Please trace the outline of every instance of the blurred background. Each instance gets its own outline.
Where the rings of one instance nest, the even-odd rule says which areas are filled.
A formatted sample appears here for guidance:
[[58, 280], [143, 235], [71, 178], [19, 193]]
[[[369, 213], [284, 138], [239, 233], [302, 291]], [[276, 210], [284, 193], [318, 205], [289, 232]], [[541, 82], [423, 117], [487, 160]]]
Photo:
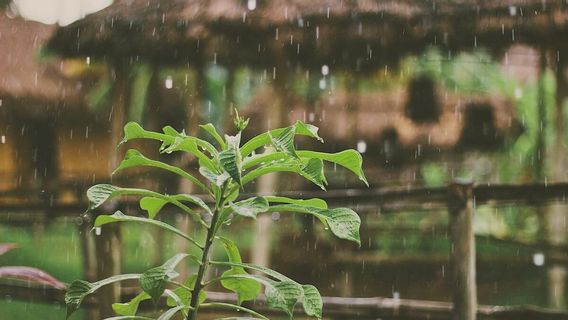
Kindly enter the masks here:
[[[351, 148], [362, 152], [369, 190], [352, 174], [332, 166], [326, 167], [333, 203], [351, 205], [362, 217], [362, 248], [334, 239], [312, 218], [276, 214], [238, 222], [231, 228], [246, 260], [268, 265], [298, 281], [316, 285], [325, 297], [383, 297], [398, 300], [452, 301], [449, 261], [448, 217], [446, 203], [426, 196], [414, 201], [399, 196], [405, 189], [436, 193], [456, 178], [472, 180], [477, 186], [559, 185], [566, 181], [566, 113], [568, 46], [568, 5], [563, 1], [345, 0], [281, 1], [249, 0], [118, 0], [114, 1], [28, 0], [0, 0], [0, 245], [13, 244], [18, 247], [0, 254], [0, 266], [38, 267], [64, 283], [80, 278], [93, 280], [113, 272], [143, 272], [186, 247], [168, 235], [142, 226], [124, 226], [101, 235], [90, 232], [92, 216], [82, 215], [87, 207], [85, 192], [92, 184], [112, 181], [120, 185], [155, 188], [168, 193], [193, 191], [174, 177], [151, 170], [135, 170], [116, 178], [110, 175], [129, 147], [138, 147], [148, 156], [192, 170], [193, 159], [158, 153], [155, 143], [137, 143], [117, 148], [126, 121], [139, 121], [146, 129], [159, 130], [166, 125], [200, 136], [197, 124], [212, 122], [219, 131], [231, 133], [234, 110], [251, 119], [245, 137], [301, 120], [319, 126], [325, 145], [299, 139], [300, 146], [331, 152]], [[474, 227], [477, 262], [478, 302], [483, 305], [533, 305], [553, 311], [567, 319], [566, 266], [566, 208], [562, 198], [551, 201], [486, 201], [475, 205]], [[13, 279], [0, 279], [2, 319], [63, 319], [65, 312], [57, 292], [37, 291], [35, 297], [23, 289], [46, 287]], [[314, 186], [283, 173], [265, 178], [246, 191], [324, 196]], [[172, 210], [161, 219], [195, 233], [193, 223]], [[72, 319], [100, 319], [98, 311], [87, 307]], [[387, 314], [378, 313], [369, 318], [389, 318]], [[334, 319], [363, 318], [355, 316], [339, 316]], [[408, 319], [428, 318], [422, 314]]]

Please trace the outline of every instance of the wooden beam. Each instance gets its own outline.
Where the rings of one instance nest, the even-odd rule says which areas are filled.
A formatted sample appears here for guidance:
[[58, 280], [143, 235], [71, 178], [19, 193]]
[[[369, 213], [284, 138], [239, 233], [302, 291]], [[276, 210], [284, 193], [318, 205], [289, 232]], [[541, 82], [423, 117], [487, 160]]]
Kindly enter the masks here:
[[[324, 316], [329, 319], [364, 318], [405, 319], [409, 320], [418, 319], [448, 319], [453, 308], [450, 302], [386, 298], [380, 297], [354, 298], [336, 297], [323, 297], [324, 307]], [[479, 305], [477, 315], [479, 319], [504, 320], [531, 320], [536, 319], [559, 320], [568, 320], [568, 311], [553, 310], [532, 306], [499, 306]], [[50, 288], [24, 286], [15, 284], [0, 284], [0, 297], [9, 296], [13, 299], [37, 303], [58, 304], [64, 304], [64, 291]], [[236, 294], [220, 292], [208, 292], [208, 299], [212, 302], [225, 302], [235, 303]], [[282, 313], [268, 308], [264, 296], [260, 296], [251, 307], [268, 315], [282, 315]], [[121, 301], [126, 301], [133, 297], [139, 292], [139, 288], [124, 288]], [[88, 298], [83, 304], [87, 309], [96, 306], [96, 300]], [[297, 303], [295, 312], [299, 315], [304, 312], [301, 305]], [[152, 303], [140, 305], [142, 309], [154, 309]], [[159, 306], [165, 306], [165, 299], [161, 299]], [[209, 309], [209, 313], [222, 311], [217, 309]]]
[[473, 183], [465, 181], [454, 181], [449, 185], [448, 194], [449, 224], [451, 240], [450, 265], [452, 276], [452, 282], [453, 300], [454, 306], [452, 312], [452, 319], [457, 320], [475, 320], [477, 307], [476, 267], [475, 260], [476, 256], [473, 226]]

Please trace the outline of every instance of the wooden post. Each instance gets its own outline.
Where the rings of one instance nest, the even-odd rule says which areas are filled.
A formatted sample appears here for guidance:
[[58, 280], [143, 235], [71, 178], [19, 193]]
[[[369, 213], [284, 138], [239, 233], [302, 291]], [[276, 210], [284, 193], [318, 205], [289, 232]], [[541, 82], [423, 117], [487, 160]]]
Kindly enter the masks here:
[[[129, 83], [128, 79], [129, 71], [127, 60], [114, 63], [115, 81], [113, 91], [111, 114], [110, 115], [111, 129], [109, 145], [109, 176], [112, 181], [116, 181], [119, 177], [110, 177], [110, 173], [118, 166], [123, 157], [123, 152], [118, 151], [117, 147], [123, 136], [123, 127], [126, 121], [126, 111], [128, 107], [129, 91]], [[95, 239], [96, 245], [97, 267], [97, 276], [99, 280], [121, 273], [121, 251], [120, 226], [116, 223], [102, 226]], [[120, 284], [119, 282], [102, 287], [97, 293], [97, 297], [99, 305], [100, 317], [105, 318], [111, 317], [115, 315], [111, 304], [120, 301]], [[105, 213], [113, 213], [117, 208], [117, 202], [110, 202], [102, 208]]]
[[473, 216], [474, 212], [473, 203], [473, 185], [471, 181], [466, 181], [454, 180], [450, 185], [448, 189], [448, 196], [449, 222], [451, 241], [450, 263], [452, 275], [453, 305], [452, 319], [457, 320], [475, 320], [477, 310], [476, 267], [475, 241], [473, 227]]

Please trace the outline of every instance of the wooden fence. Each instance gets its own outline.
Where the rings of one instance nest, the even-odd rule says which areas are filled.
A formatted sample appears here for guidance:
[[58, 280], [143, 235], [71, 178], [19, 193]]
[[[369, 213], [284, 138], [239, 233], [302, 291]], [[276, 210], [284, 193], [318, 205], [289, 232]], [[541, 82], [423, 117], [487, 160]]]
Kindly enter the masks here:
[[[326, 314], [337, 319], [355, 316], [373, 318], [381, 317], [413, 319], [456, 319], [463, 320], [486, 319], [568, 319], [568, 313], [532, 307], [513, 307], [479, 306], [477, 302], [476, 275], [476, 253], [472, 222], [476, 205], [483, 203], [519, 203], [540, 204], [551, 201], [565, 201], [568, 194], [568, 183], [517, 185], [475, 185], [469, 181], [461, 181], [455, 180], [446, 187], [432, 188], [409, 188], [330, 191], [326, 193], [317, 191], [297, 192], [288, 194], [289, 196], [316, 197], [323, 198], [332, 206], [345, 206], [357, 208], [376, 208], [384, 212], [396, 212], [404, 208], [427, 210], [447, 208], [449, 215], [449, 230], [451, 246], [450, 259], [453, 303], [380, 298], [350, 298], [324, 297]], [[16, 212], [44, 211], [49, 215], [75, 215], [85, 209], [87, 205], [83, 200], [72, 203], [58, 203], [47, 198], [23, 202], [13, 201], [0, 201], [0, 215], [7, 212], [14, 218]], [[0, 289], [1, 294], [11, 293], [14, 298], [43, 301], [61, 301], [61, 292], [44, 289], [33, 289], [2, 285]], [[212, 297], [220, 301], [229, 297], [216, 292]], [[0, 199], [14, 199], [14, 194], [0, 194]], [[261, 300], [259, 307], [263, 308]]]

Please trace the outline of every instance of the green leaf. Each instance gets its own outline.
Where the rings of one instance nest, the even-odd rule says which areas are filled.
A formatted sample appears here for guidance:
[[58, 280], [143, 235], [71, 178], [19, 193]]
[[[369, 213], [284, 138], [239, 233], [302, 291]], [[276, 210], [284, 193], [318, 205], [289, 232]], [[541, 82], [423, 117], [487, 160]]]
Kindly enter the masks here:
[[361, 223], [360, 217], [352, 210], [348, 208], [334, 208], [336, 209], [321, 210], [319, 213], [325, 217], [328, 224], [333, 234], [342, 239], [349, 240], [355, 242], [360, 246], [361, 244], [359, 231]]
[[87, 196], [89, 200], [89, 211], [97, 208], [105, 202], [111, 198], [119, 195], [119, 187], [114, 186], [107, 184], [100, 184], [90, 187], [87, 191]]
[[179, 306], [172, 308], [163, 313], [157, 320], [169, 320], [177, 313], [185, 308], [184, 306]]
[[303, 177], [312, 182], [318, 186], [323, 190], [325, 190], [325, 184], [328, 184], [324, 174], [323, 165], [323, 160], [313, 158], [308, 160], [308, 162], [303, 164], [301, 167], [300, 173]]
[[[271, 143], [271, 137], [277, 136], [281, 134], [281, 133], [288, 128], [278, 128], [270, 131], [256, 136], [243, 145], [241, 149], [241, 154], [243, 158], [247, 156], [257, 149]], [[292, 126], [296, 135], [302, 135], [317, 139], [322, 142], [324, 141], [320, 138], [318, 134], [318, 128], [315, 126], [301, 122], [302, 121], [298, 121]]]
[[125, 274], [121, 275], [114, 276], [92, 283], [81, 280], [76, 280], [71, 283], [65, 295], [65, 302], [67, 307], [66, 318], [67, 318], [79, 308], [82, 302], [86, 296], [93, 293], [100, 288], [106, 285], [116, 282], [126, 280], [134, 279], [138, 279], [142, 276], [139, 274]]
[[160, 198], [150, 197], [145, 197], [140, 200], [140, 208], [148, 212], [148, 215], [150, 219], [154, 219], [159, 211], [161, 210], [164, 205], [168, 203], [168, 201]]
[[[260, 284], [257, 281], [243, 278], [229, 278], [221, 280], [222, 286], [227, 289], [236, 293], [238, 297], [238, 304], [240, 305], [244, 301], [254, 300], [260, 292], [261, 288]], [[234, 242], [226, 238], [218, 237], [222, 242], [230, 262], [238, 263], [242, 263], [241, 257], [238, 249]], [[231, 269], [226, 271], [222, 275], [222, 277], [237, 275], [244, 275], [248, 274], [243, 267], [235, 266], [231, 266]]]
[[317, 288], [311, 285], [302, 285], [304, 299], [303, 300], [303, 305], [305, 312], [308, 316], [314, 316], [321, 320], [322, 316], [323, 302], [320, 294]]
[[327, 183], [323, 172], [323, 162], [319, 159], [310, 159], [306, 162], [301, 161], [293, 158], [289, 158], [271, 163], [269, 163], [248, 172], [242, 179], [242, 186], [265, 174], [276, 172], [291, 172], [299, 174], [303, 177], [325, 190], [325, 184]]
[[188, 254], [177, 254], [162, 265], [158, 267], [152, 268], [143, 273], [140, 279], [140, 283], [141, 287], [152, 299], [156, 304], [164, 291], [166, 286], [170, 280], [178, 276], [178, 274], [174, 270], [177, 264], [182, 260], [188, 256]]
[[241, 185], [241, 156], [239, 151], [240, 133], [235, 136], [225, 136], [227, 143], [227, 149], [226, 149], [219, 153], [219, 162], [221, 166], [230, 176], [237, 184]]
[[239, 215], [256, 219], [258, 213], [266, 212], [268, 210], [269, 206], [266, 198], [260, 196], [258, 197], [254, 197], [234, 203], [230, 202], [229, 205], [233, 211]]
[[181, 201], [187, 200], [191, 202], [193, 201], [191, 197], [186, 195], [181, 195], [167, 196], [150, 190], [133, 188], [123, 188], [105, 184], [97, 184], [88, 189], [87, 195], [90, 202], [89, 206], [89, 210], [96, 209], [106, 201], [118, 196], [127, 195], [151, 197], [165, 200], [173, 204], [192, 216], [195, 220], [204, 224], [200, 215], [180, 202]]
[[230, 178], [230, 174], [225, 171], [224, 170], [222, 174], [218, 174], [214, 172], [206, 167], [200, 167], [199, 170], [200, 174], [206, 178], [208, 180], [214, 185], [221, 187], [226, 180]]
[[213, 124], [209, 123], [205, 125], [200, 125], [200, 127], [211, 135], [217, 142], [221, 148], [221, 149], [225, 149], [226, 147], [226, 145], [224, 141], [217, 131]]
[[359, 231], [361, 222], [360, 217], [352, 210], [348, 208], [322, 209], [294, 204], [287, 204], [283, 205], [274, 205], [269, 208], [269, 212], [295, 212], [314, 215], [316, 217], [331, 229], [332, 233], [339, 238], [356, 242], [360, 247], [360, 235]]
[[[184, 287], [179, 287], [172, 291], [183, 301], [190, 301], [192, 292], [195, 286], [197, 275], [193, 275], [187, 279], [184, 283]], [[207, 294], [205, 291], [201, 290], [199, 294], [199, 305], [207, 299]], [[172, 297], [168, 297], [166, 303], [170, 307], [176, 306], [177, 304]], [[191, 287], [191, 290], [186, 289]]]
[[161, 133], [144, 130], [140, 125], [134, 122], [128, 122], [124, 128], [124, 137], [121, 144], [134, 139], [140, 139], [140, 138], [157, 140], [163, 142], [160, 151], [170, 153], [176, 151], [181, 151], [188, 152], [194, 155], [205, 164], [211, 168], [213, 168], [213, 164], [209, 158], [199, 150], [198, 146], [206, 150], [214, 156], [216, 156], [217, 152], [215, 148], [209, 143], [203, 140], [185, 135], [185, 133], [179, 133], [171, 127], [164, 127], [164, 134]]
[[274, 146], [277, 151], [283, 152], [295, 158], [299, 158], [296, 153], [294, 144], [295, 130], [295, 126], [290, 126], [281, 131], [278, 135], [274, 136], [269, 133], [272, 145]]
[[294, 307], [298, 300], [302, 297], [303, 293], [302, 287], [298, 284], [294, 282], [290, 281], [283, 281], [277, 282], [272, 280], [272, 286], [265, 286], [265, 294], [267, 299], [268, 305], [274, 308], [280, 309], [286, 312], [290, 317], [292, 316]]
[[178, 235], [186, 239], [201, 249], [204, 247], [201, 245], [192, 238], [185, 234], [181, 231], [168, 224], [161, 221], [146, 218], [130, 216], [124, 214], [120, 211], [116, 211], [113, 215], [99, 215], [96, 219], [94, 225], [95, 227], [99, 227], [106, 224], [117, 222], [133, 222], [147, 224], [156, 226], [169, 231]]
[[117, 172], [128, 168], [144, 166], [158, 168], [174, 173], [184, 178], [189, 180], [203, 190], [207, 192], [207, 189], [203, 183], [193, 176], [180, 168], [155, 160], [150, 159], [146, 157], [137, 150], [131, 149], [126, 152], [125, 157], [119, 165], [112, 174], [114, 174]]
[[320, 209], [327, 209], [328, 206], [325, 200], [317, 198], [307, 199], [293, 199], [285, 197], [275, 196], [263, 196], [269, 203], [280, 203], [293, 204], [297, 205], [302, 206], [312, 207]]
[[358, 176], [358, 178], [362, 181], [368, 186], [368, 183], [362, 169], [362, 162], [363, 162], [361, 154], [355, 150], [350, 149], [335, 153], [328, 153], [311, 151], [303, 150], [298, 150], [297, 153], [300, 157], [305, 158], [315, 158], [335, 163], [346, 168]]
[[150, 297], [146, 292], [142, 292], [126, 303], [112, 303], [112, 307], [115, 313], [122, 316], [135, 316], [137, 312], [140, 302], [150, 299]]
[[263, 276], [244, 274], [231, 274], [224, 276], [228, 278], [222, 280], [234, 279], [237, 280], [253, 280], [264, 285], [265, 287], [265, 293], [267, 300], [269, 306], [285, 311], [290, 316], [292, 316], [294, 306], [301, 297], [302, 299], [303, 291], [301, 285], [291, 280], [276, 281]]

